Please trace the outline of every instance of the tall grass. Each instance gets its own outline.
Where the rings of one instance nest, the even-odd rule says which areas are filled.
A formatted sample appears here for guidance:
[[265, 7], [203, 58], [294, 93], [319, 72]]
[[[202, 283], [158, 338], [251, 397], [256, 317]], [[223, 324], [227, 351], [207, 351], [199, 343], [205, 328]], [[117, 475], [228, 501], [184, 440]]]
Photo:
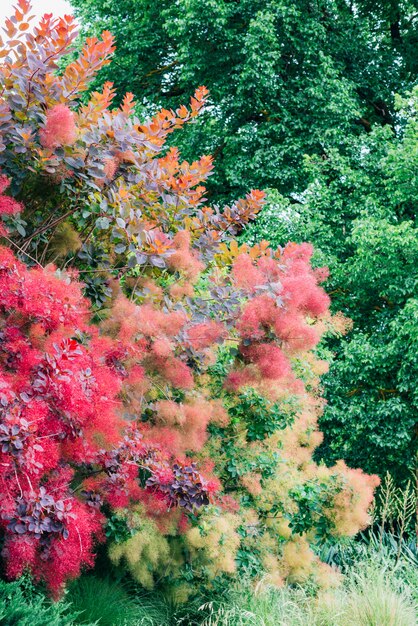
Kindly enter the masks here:
[[135, 617], [134, 604], [124, 589], [119, 585], [110, 580], [97, 578], [98, 577], [88, 575], [81, 578], [74, 582], [70, 588], [66, 598], [71, 604], [72, 608], [79, 612], [78, 624], [84, 624], [93, 622], [97, 622], [102, 626], [112, 626], [119, 621], [121, 626]]
[[355, 565], [350, 567], [341, 587], [317, 594], [312, 589], [299, 587], [279, 589], [260, 583], [255, 587], [249, 582], [242, 581], [221, 594], [206, 601], [197, 599], [181, 607], [174, 606], [159, 593], [142, 594], [117, 583], [90, 576], [79, 579], [65, 599], [71, 601], [72, 610], [83, 612], [76, 624], [95, 623], [99, 626], [418, 626], [418, 569], [406, 559], [390, 558], [386, 552], [372, 550], [367, 558], [363, 558]]
[[[417, 626], [418, 621], [416, 577], [412, 585], [407, 583], [408, 573], [400, 563], [395, 569], [378, 559], [376, 563], [362, 563], [351, 571], [341, 588], [323, 593], [315, 597], [302, 588], [277, 590], [259, 585], [258, 589], [253, 590], [249, 587], [238, 587], [232, 590], [229, 597], [202, 605], [201, 610], [205, 616], [201, 621], [202, 626]], [[413, 574], [413, 569], [408, 569]]]
[[69, 602], [72, 610], [77, 612], [79, 616], [76, 625], [81, 625], [93, 623], [98, 626], [170, 626], [173, 612], [169, 604], [161, 593], [151, 593], [139, 592], [136, 586], [114, 581], [110, 578], [105, 578], [92, 575], [86, 575], [75, 581], [69, 590], [65, 599]]

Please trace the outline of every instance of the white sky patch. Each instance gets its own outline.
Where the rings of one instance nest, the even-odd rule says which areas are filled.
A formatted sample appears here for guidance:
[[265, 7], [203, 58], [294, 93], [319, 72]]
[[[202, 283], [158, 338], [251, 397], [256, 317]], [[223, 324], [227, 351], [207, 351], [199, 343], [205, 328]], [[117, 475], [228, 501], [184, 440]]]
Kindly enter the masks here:
[[[31, 24], [38, 23], [40, 18], [46, 13], [52, 13], [54, 17], [60, 17], [64, 15], [68, 15], [73, 13], [73, 10], [70, 4], [67, 0], [31, 0], [32, 9], [30, 14], [36, 16], [36, 18], [30, 22]], [[14, 13], [14, 7], [17, 3], [16, 0], [0, 0], [0, 26], [3, 27], [5, 19]], [[0, 31], [2, 35], [4, 34]]]

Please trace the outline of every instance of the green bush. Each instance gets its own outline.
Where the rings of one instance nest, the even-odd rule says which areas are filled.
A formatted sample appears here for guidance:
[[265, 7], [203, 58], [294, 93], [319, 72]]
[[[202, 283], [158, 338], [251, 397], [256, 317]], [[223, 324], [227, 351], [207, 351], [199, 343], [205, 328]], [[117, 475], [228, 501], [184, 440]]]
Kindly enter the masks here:
[[71, 603], [71, 609], [77, 612], [79, 616], [76, 623], [82, 625], [93, 622], [101, 626], [170, 626], [170, 617], [174, 612], [168, 599], [159, 591], [152, 593], [147, 593], [140, 589], [136, 584], [127, 582], [122, 583], [111, 579], [92, 575], [86, 575], [77, 580], [71, 586], [65, 599]]
[[297, 204], [269, 190], [267, 205], [257, 220], [244, 231], [242, 239], [252, 244], [265, 238], [277, 246], [287, 241], [310, 241], [315, 247], [314, 264], [329, 267], [330, 275], [326, 288], [332, 299], [332, 311], [341, 311], [353, 321], [353, 328], [345, 336], [326, 339], [330, 370], [322, 379], [327, 405], [319, 423], [325, 439], [316, 454], [329, 465], [342, 457], [349, 466], [382, 476], [389, 471], [399, 486], [406, 482], [407, 471], [415, 469], [417, 448], [416, 433], [418, 398], [417, 392], [418, 294], [416, 212], [418, 189], [414, 174], [417, 164], [418, 126], [418, 90], [415, 90], [399, 111], [403, 125], [396, 136], [388, 129], [376, 129], [366, 137], [351, 141], [349, 149], [329, 151], [326, 159], [316, 158], [306, 159], [306, 177], [311, 181]]
[[0, 580], [0, 624], [3, 626], [74, 626], [77, 622], [77, 613], [66, 603], [61, 602], [52, 604], [39, 592], [36, 591], [29, 580], [24, 577], [18, 582], [7, 583]]

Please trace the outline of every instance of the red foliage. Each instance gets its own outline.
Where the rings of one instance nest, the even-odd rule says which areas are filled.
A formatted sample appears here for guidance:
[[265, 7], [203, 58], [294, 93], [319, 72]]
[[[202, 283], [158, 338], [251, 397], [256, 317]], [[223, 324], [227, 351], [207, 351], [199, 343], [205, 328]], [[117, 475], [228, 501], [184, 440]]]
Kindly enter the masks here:
[[274, 328], [277, 335], [281, 337], [292, 351], [305, 349], [305, 351], [316, 346], [320, 338], [320, 335], [314, 327], [308, 325], [301, 316], [296, 311], [288, 311], [290, 312], [285, 312], [276, 319]]
[[22, 211], [21, 204], [12, 198], [8, 196], [2, 195], [4, 196], [0, 196], [0, 215], [13, 215], [18, 213]]
[[[79, 282], [59, 279], [51, 269], [28, 269], [8, 250], [0, 247], [0, 465], [0, 526], [4, 535], [3, 555], [7, 576], [16, 577], [29, 567], [36, 579], [46, 581], [54, 596], [58, 595], [66, 579], [79, 575], [81, 567], [92, 565], [94, 541], [101, 538], [102, 517], [100, 510], [102, 499], [115, 508], [145, 499], [152, 510], [157, 504], [167, 511], [177, 503], [177, 492], [170, 487], [175, 478], [170, 466], [175, 449], [180, 453], [186, 446], [164, 439], [163, 432], [150, 432], [146, 440], [134, 424], [128, 427], [122, 418], [121, 392], [143, 381], [144, 370], [137, 361], [142, 360], [176, 386], [193, 386], [193, 377], [188, 366], [172, 354], [173, 348], [170, 343], [164, 344], [171, 329], [180, 330], [186, 321], [183, 314], [151, 311], [148, 307], [133, 308], [123, 301], [122, 310], [131, 314], [120, 319], [120, 337], [100, 337], [97, 329], [89, 324], [90, 310]], [[206, 436], [205, 428], [212, 415], [210, 410], [200, 417], [204, 407], [185, 407], [187, 431], [191, 450], [201, 447]], [[213, 481], [204, 481], [194, 468], [193, 473], [199, 486], [196, 497], [205, 502], [215, 488]], [[138, 470], [142, 466], [151, 476], [145, 488], [138, 483]], [[88, 475], [92, 469], [94, 475], [84, 483], [84, 492], [80, 492], [81, 480], [77, 475]], [[160, 343], [156, 355], [153, 337]], [[131, 341], [140, 331], [144, 334], [136, 341]], [[178, 496], [184, 500], [185, 486]], [[70, 485], [79, 482], [75, 493]]]
[[263, 273], [253, 264], [251, 257], [247, 254], [241, 254], [236, 259], [233, 266], [232, 273], [237, 286], [254, 292], [256, 287], [263, 284], [265, 280]]
[[[21, 212], [23, 208], [22, 205], [13, 198], [4, 194], [4, 191], [8, 188], [10, 184], [10, 180], [7, 176], [0, 174], [0, 216], [7, 216], [14, 215]], [[0, 237], [6, 235], [8, 231], [4, 225], [0, 223]]]
[[[22, 491], [22, 495], [8, 494], [10, 503], [5, 503], [2, 508], [3, 528], [5, 525], [5, 540], [2, 555], [6, 562], [6, 573], [11, 579], [20, 576], [26, 568], [30, 567], [35, 579], [45, 581], [54, 597], [58, 597], [66, 580], [80, 575], [82, 566], [91, 566], [93, 562], [93, 539], [101, 537], [101, 527], [102, 517], [98, 511], [77, 500], [69, 494], [68, 483], [71, 477], [67, 472], [58, 469], [57, 475], [52, 477], [44, 486], [36, 490], [31, 487]], [[8, 507], [8, 512], [5, 516], [3, 507]]]
[[50, 149], [67, 145], [72, 145], [76, 139], [76, 127], [74, 114], [66, 105], [58, 104], [46, 112], [46, 122], [44, 127], [40, 131], [40, 141], [43, 146]]
[[240, 350], [245, 362], [250, 365], [230, 373], [226, 381], [227, 388], [236, 390], [243, 386], [259, 382], [263, 379], [273, 380], [286, 379], [288, 385], [294, 385], [295, 381], [291, 371], [289, 357], [292, 353], [309, 350], [317, 345], [321, 334], [314, 324], [309, 323], [309, 317], [313, 321], [327, 311], [330, 303], [329, 297], [317, 283], [326, 277], [326, 272], [313, 270], [310, 264], [313, 248], [308, 244], [292, 244], [287, 245], [276, 259], [268, 249], [265, 255], [255, 260], [248, 254], [240, 254], [233, 263], [232, 274], [235, 283], [249, 299], [244, 306], [236, 325], [241, 341]]
[[115, 158], [105, 158], [104, 161], [104, 173], [107, 179], [112, 180], [117, 170], [118, 166], [118, 160]]
[[168, 260], [168, 266], [184, 274], [185, 277], [192, 282], [196, 282], [195, 281], [204, 268], [203, 264], [197, 257], [195, 253], [190, 250], [190, 233], [183, 230], [177, 232], [173, 239], [174, 249]]
[[250, 385], [253, 381], [253, 376], [251, 372], [247, 369], [242, 369], [240, 370], [235, 370], [229, 373], [225, 381], [224, 385], [226, 390], [231, 391], [235, 391], [239, 390], [242, 386]]
[[242, 346], [241, 348], [241, 352], [246, 359], [257, 366], [260, 373], [261, 377], [269, 379], [279, 379], [291, 373], [291, 370], [289, 362], [279, 347], [271, 343], [267, 344], [253, 344], [248, 347]]
[[224, 337], [226, 331], [224, 326], [220, 323], [213, 321], [203, 322], [195, 325], [188, 329], [187, 336], [188, 340], [193, 348], [196, 350], [201, 350], [212, 345]]
[[266, 294], [257, 296], [247, 302], [243, 308], [242, 314], [237, 325], [238, 330], [242, 338], [262, 339], [271, 328], [273, 327], [278, 315], [278, 308], [273, 298]]

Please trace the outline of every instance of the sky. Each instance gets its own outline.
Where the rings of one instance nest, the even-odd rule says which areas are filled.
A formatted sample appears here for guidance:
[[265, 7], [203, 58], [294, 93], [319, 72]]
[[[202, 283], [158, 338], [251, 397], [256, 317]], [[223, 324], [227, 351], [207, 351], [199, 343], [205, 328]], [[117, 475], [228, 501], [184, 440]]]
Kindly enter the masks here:
[[[38, 17], [40, 17], [46, 13], [53, 13], [54, 16], [58, 17], [63, 15], [72, 13], [72, 8], [67, 0], [31, 0], [32, 8], [32, 13]], [[13, 12], [13, 8], [16, 4], [16, 0], [0, 0], [0, 24], [2, 25], [5, 19], [6, 18], [11, 16]]]

